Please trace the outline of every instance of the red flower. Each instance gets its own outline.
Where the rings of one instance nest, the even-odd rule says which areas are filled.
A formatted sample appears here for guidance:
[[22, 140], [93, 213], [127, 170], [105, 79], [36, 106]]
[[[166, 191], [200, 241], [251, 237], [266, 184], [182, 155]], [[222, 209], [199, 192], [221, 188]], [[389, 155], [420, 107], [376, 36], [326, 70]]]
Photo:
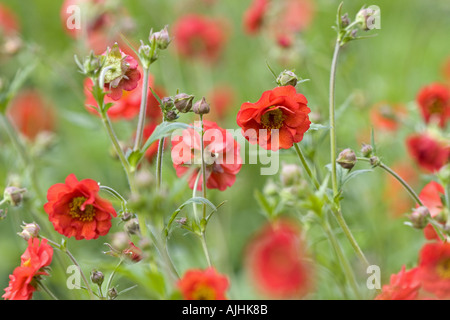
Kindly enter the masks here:
[[182, 278], [178, 281], [177, 285], [182, 294], [184, 300], [226, 300], [226, 292], [229, 286], [229, 282], [226, 276], [220, 274], [212, 267], [210, 267], [205, 270], [193, 269], [186, 272]]
[[431, 217], [436, 217], [443, 209], [443, 204], [441, 198], [441, 194], [445, 194], [444, 188], [438, 182], [432, 181], [426, 185], [422, 190], [419, 195], [419, 199], [422, 201], [423, 205], [427, 207], [430, 213]]
[[230, 108], [233, 104], [235, 96], [235, 92], [232, 87], [223, 85], [215, 88], [211, 91], [207, 100], [210, 104], [211, 108], [210, 116], [215, 116], [219, 119], [224, 119], [228, 112]]
[[294, 225], [288, 221], [280, 221], [274, 224], [266, 226], [253, 238], [248, 247], [246, 253], [246, 264], [250, 275], [257, 288], [265, 295], [270, 297], [283, 299], [288, 298], [300, 298], [304, 296], [311, 287], [311, 271], [305, 260], [305, 250], [300, 235], [300, 230]]
[[[305, 132], [309, 129], [311, 123], [308, 116], [310, 110], [307, 106], [307, 99], [301, 94], [296, 92], [295, 86], [283, 86], [264, 92], [259, 100], [255, 103], [246, 102], [242, 105], [237, 115], [237, 123], [242, 129], [243, 134], [249, 142], [253, 144], [257, 143], [264, 148], [274, 150], [291, 148], [293, 144], [301, 141]], [[278, 134], [274, 134], [277, 140], [273, 141], [272, 136], [272, 130], [278, 129]]]
[[44, 239], [40, 242], [38, 238], [30, 238], [28, 241], [28, 246], [21, 258], [21, 265], [14, 270], [12, 275], [9, 276], [10, 279], [9, 286], [5, 289], [5, 293], [2, 297], [6, 300], [30, 300], [36, 288], [35, 278], [49, 274], [42, 268], [49, 266], [52, 260], [53, 254], [53, 248], [48, 244], [46, 239]]
[[222, 51], [226, 40], [226, 36], [224, 28], [220, 22], [218, 22], [216, 18], [209, 18], [205, 16], [193, 14], [189, 14], [182, 17], [176, 22], [173, 28], [174, 42], [178, 51], [182, 56], [189, 57], [196, 57], [201, 59], [205, 59], [209, 61], [213, 61], [217, 59]]
[[253, 0], [249, 8], [245, 11], [243, 21], [245, 30], [248, 34], [252, 35], [258, 32], [261, 28], [263, 24], [265, 16], [268, 10], [269, 0]]
[[389, 131], [393, 131], [397, 130], [400, 124], [406, 113], [405, 106], [398, 104], [391, 104], [383, 102], [375, 105], [370, 111], [370, 116], [372, 124], [377, 128], [382, 129]]
[[[114, 105], [108, 109], [107, 113], [111, 120], [118, 120], [120, 119], [131, 120], [139, 114], [141, 100], [142, 86], [142, 82], [139, 82], [138, 86], [135, 90], [129, 91], [123, 91], [122, 97], [117, 101], [105, 95], [105, 104], [109, 103], [113, 103]], [[85, 104], [87, 108], [91, 113], [98, 114], [97, 110], [90, 106], [98, 107], [98, 106], [91, 92], [93, 84], [91, 78], [86, 78], [84, 82]], [[155, 120], [161, 119], [162, 113], [157, 100], [149, 90], [147, 101], [147, 117], [150, 117]], [[162, 89], [158, 88], [154, 90], [158, 93], [163, 93]], [[149, 85], [152, 86], [152, 81], [150, 78]]]
[[450, 298], [450, 243], [446, 242], [435, 242], [425, 244], [420, 253], [418, 277], [421, 282], [425, 290], [436, 295], [439, 299]]
[[45, 100], [41, 93], [35, 90], [28, 89], [21, 92], [13, 99], [8, 109], [8, 116], [20, 132], [25, 136], [31, 140], [34, 140], [40, 132], [51, 131], [54, 129], [54, 123], [55, 117], [53, 109]]
[[19, 31], [19, 24], [17, 18], [13, 12], [9, 8], [2, 4], [0, 4], [0, 34], [9, 35], [13, 34]]
[[74, 236], [77, 240], [84, 239], [95, 239], [108, 233], [111, 227], [111, 216], [116, 217], [117, 215], [115, 210], [110, 202], [98, 196], [99, 186], [96, 181], [89, 179], [78, 181], [74, 174], [70, 174], [66, 179], [65, 183], [59, 183], [54, 185], [49, 188], [47, 195], [48, 202], [44, 205], [44, 209], [47, 213], [56, 231], [65, 236], [70, 237]]
[[450, 117], [450, 92], [449, 88], [442, 84], [437, 83], [433, 83], [429, 85], [422, 88], [419, 92], [417, 96], [417, 103], [418, 103], [424, 119], [426, 123], [434, 122], [438, 123], [440, 127], [445, 128], [447, 121]]
[[142, 250], [139, 248], [135, 246], [133, 242], [129, 241], [129, 246], [127, 249], [123, 250], [123, 254], [124, 254], [132, 260], [132, 261], [137, 262], [141, 261], [142, 259]]
[[427, 132], [422, 134], [414, 134], [407, 138], [407, 145], [409, 153], [422, 169], [431, 173], [439, 170], [443, 166], [450, 161], [450, 141], [443, 139], [437, 138]]
[[418, 296], [421, 285], [420, 281], [417, 278], [418, 268], [414, 268], [406, 271], [404, 265], [401, 270], [398, 274], [392, 274], [389, 285], [384, 285], [380, 294], [375, 297], [375, 300], [415, 300]]
[[104, 89], [108, 92], [107, 96], [116, 101], [122, 97], [124, 91], [133, 91], [138, 85], [138, 83], [141, 78], [141, 74], [138, 68], [138, 61], [130, 55], [125, 54], [116, 43], [112, 48], [108, 49], [103, 55], [106, 57], [105, 68], [110, 67], [112, 68], [105, 73], [104, 82]]
[[[205, 133], [203, 137], [205, 151], [206, 173], [207, 178], [206, 183], [206, 187], [210, 189], [218, 189], [222, 191], [233, 185], [236, 179], [236, 175], [240, 170], [242, 165], [242, 161], [239, 154], [240, 150], [239, 144], [235, 141], [231, 134], [224, 129], [219, 127], [215, 122], [204, 120], [204, 127]], [[192, 172], [189, 178], [189, 188], [194, 188], [196, 178], [200, 171], [201, 163], [201, 146], [200, 135], [195, 129], [184, 129], [181, 136], [174, 136], [172, 139], [172, 147], [171, 154], [174, 167], [179, 178], [187, 173]], [[200, 176], [197, 189], [201, 190], [203, 178]], [[191, 166], [196, 164], [196, 168], [193, 172]]]

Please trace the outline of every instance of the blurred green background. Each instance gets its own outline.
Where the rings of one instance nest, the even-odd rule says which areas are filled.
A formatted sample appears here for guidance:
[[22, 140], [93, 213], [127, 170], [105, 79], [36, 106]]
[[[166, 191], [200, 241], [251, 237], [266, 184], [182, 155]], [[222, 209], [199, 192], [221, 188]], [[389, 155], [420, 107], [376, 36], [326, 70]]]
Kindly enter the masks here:
[[[234, 103], [218, 123], [225, 128], [236, 129], [236, 114], [242, 102], [258, 100], [263, 91], [272, 89], [276, 84], [267, 64], [277, 73], [293, 68], [300, 77], [311, 80], [296, 87], [308, 98], [308, 105], [319, 118], [317, 122], [326, 124], [327, 116], [329, 70], [335, 38], [332, 28], [340, 1], [316, 0], [313, 23], [296, 38], [299, 47], [288, 52], [278, 48], [263, 34], [251, 37], [243, 32], [242, 17], [251, 1], [216, 1], [210, 6], [201, 1], [181, 1], [177, 0], [151, 1], [137, 0], [122, 2], [135, 22], [135, 29], [126, 36], [135, 43], [147, 38], [151, 28], [158, 30], [167, 25], [172, 26], [178, 18], [187, 12], [196, 12], [228, 19], [229, 34], [223, 54], [216, 64], [181, 59], [172, 45], [150, 69], [156, 83], [172, 95], [178, 90], [199, 96], [206, 95], [216, 84], [225, 83], [235, 90]], [[348, 12], [351, 20], [363, 5], [377, 4], [381, 10], [381, 29], [369, 32], [374, 38], [351, 42], [342, 50], [337, 71], [336, 104], [347, 106], [338, 120], [338, 150], [350, 147], [358, 151], [362, 142], [369, 142], [371, 126], [369, 111], [372, 106], [381, 101], [406, 104], [410, 121], [395, 132], [374, 131], [379, 153], [388, 165], [409, 160], [404, 144], [405, 136], [418, 129], [418, 111], [413, 103], [418, 89], [428, 83], [442, 80], [441, 66], [450, 54], [450, 1], [367, 1], [344, 1], [343, 12]], [[60, 18], [61, 2], [52, 0], [10, 0], [1, 2], [13, 10], [20, 22], [22, 38], [27, 48], [15, 57], [0, 60], [0, 78], [11, 79], [18, 69], [36, 62], [36, 67], [24, 86], [38, 88], [57, 110], [57, 140], [55, 146], [38, 158], [37, 173], [42, 191], [63, 180], [68, 174], [75, 173], [79, 179], [91, 178], [126, 194], [127, 184], [120, 163], [111, 157], [109, 141], [98, 118], [88, 113], [84, 107], [83, 77], [77, 70], [73, 57], [87, 55], [76, 42], [64, 32]], [[404, 225], [404, 217], [394, 217], [389, 207], [390, 202], [408, 199], [400, 188], [386, 200], [387, 178], [383, 171], [375, 170], [359, 176], [346, 185], [343, 211], [348, 224], [371, 263], [381, 266], [383, 284], [405, 264], [408, 268], [416, 264], [419, 250], [424, 240], [421, 232]], [[231, 278], [230, 299], [260, 298], [247, 277], [243, 263], [245, 247], [251, 237], [267, 220], [254, 197], [255, 190], [263, 191], [263, 186], [270, 180], [278, 181], [278, 176], [260, 176], [260, 165], [244, 164], [234, 185], [224, 192], [210, 191], [208, 196], [213, 203], [227, 202], [214, 217], [208, 227], [207, 237], [213, 262]], [[316, 289], [307, 297], [313, 299], [336, 299], [353, 298], [321, 229], [313, 225], [305, 226], [310, 250], [317, 265]], [[7, 288], [9, 275], [18, 264], [26, 243], [16, 235], [22, 221], [30, 222], [32, 209], [37, 203], [28, 197], [22, 207], [8, 209], [8, 217], [0, 222], [0, 288]], [[147, 214], [164, 214], [166, 218], [193, 193], [182, 180], [176, 178], [168, 151], [164, 157], [164, 184], [170, 187], [165, 202], [161, 204], [150, 186], [144, 189], [155, 211]], [[180, 272], [190, 268], [207, 266], [198, 239], [175, 229], [169, 242], [171, 255]], [[123, 299], [168, 298], [168, 293], [162, 293], [157, 277], [146, 276], [135, 279], [126, 275], [143, 275], [144, 266], [128, 264], [117, 277], [120, 290], [137, 283], [138, 287], [123, 295]], [[109, 273], [117, 260], [98, 253], [108, 249], [102, 244], [108, 241], [108, 236], [98, 240], [84, 241], [69, 240], [68, 245], [87, 273], [94, 267]], [[23, 168], [4, 131], [0, 127], [0, 193], [10, 174], [24, 174]], [[326, 171], [325, 166], [329, 161], [329, 145], [327, 137], [321, 138], [323, 131], [308, 132], [301, 144], [323, 175]], [[65, 286], [66, 275], [60, 263], [53, 262], [53, 275], [45, 282], [58, 296], [68, 299], [87, 296], [76, 290], [69, 292]], [[364, 290], [367, 275], [342, 234], [337, 234], [357, 274], [358, 282]], [[119, 134], [125, 140], [131, 135], [136, 122], [113, 123]], [[293, 150], [282, 150], [280, 154], [281, 162], [294, 163], [298, 161]], [[414, 186], [417, 191], [430, 179], [422, 174]], [[64, 255], [55, 252], [63, 266], [69, 262]], [[363, 290], [366, 298], [372, 298], [374, 292]], [[146, 165], [143, 169], [153, 173], [154, 165]], [[36, 299], [47, 299], [46, 294], [36, 293]], [[123, 226], [114, 221], [114, 230], [120, 230]], [[358, 168], [366, 168], [367, 164], [358, 164]], [[290, 215], [302, 214], [298, 212], [285, 212]], [[61, 239], [53, 232], [55, 242]], [[146, 285], [152, 286], [154, 290], [145, 289]]]

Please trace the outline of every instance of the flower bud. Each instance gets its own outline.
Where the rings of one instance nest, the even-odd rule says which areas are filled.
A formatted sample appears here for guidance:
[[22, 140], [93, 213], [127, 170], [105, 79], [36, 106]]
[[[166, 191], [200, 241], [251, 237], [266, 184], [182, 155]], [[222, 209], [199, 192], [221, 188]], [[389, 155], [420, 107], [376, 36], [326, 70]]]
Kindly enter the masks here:
[[118, 296], [118, 292], [116, 288], [114, 287], [113, 287], [109, 289], [107, 295], [108, 293], [108, 297], [112, 300], [114, 299]]
[[104, 280], [104, 276], [102, 272], [101, 271], [93, 270], [92, 271], [90, 277], [91, 281], [99, 286], [101, 286]]
[[20, 236], [25, 240], [27, 241], [31, 238], [33, 238], [38, 237], [40, 229], [39, 225], [37, 223], [33, 222], [34, 223], [29, 223], [22, 226], [23, 231], [17, 234]]
[[7, 187], [4, 192], [4, 199], [8, 202], [13, 206], [18, 206], [22, 203], [23, 197], [23, 192], [24, 194], [27, 190], [23, 188], [19, 188], [12, 186], [11, 187]]
[[427, 220], [430, 215], [429, 211], [425, 206], [421, 206], [413, 210], [413, 211], [409, 217], [411, 221], [414, 228], [422, 229], [428, 224]]
[[356, 155], [354, 151], [348, 148], [342, 151], [339, 155], [336, 161], [339, 165], [345, 169], [351, 169], [355, 166], [357, 159], [356, 160]]
[[162, 110], [166, 112], [170, 110], [174, 107], [174, 101], [172, 97], [163, 97], [161, 100], [161, 106]]
[[200, 115], [207, 114], [210, 112], [210, 106], [206, 101], [205, 97], [202, 98], [202, 99], [196, 102], [193, 106], [193, 112]]
[[174, 103], [177, 110], [182, 113], [186, 113], [190, 111], [192, 107], [194, 96], [183, 93], [179, 93], [181, 94], [177, 94], [174, 98]]
[[365, 144], [363, 143], [362, 145], [361, 152], [364, 157], [369, 158], [371, 157], [373, 151], [373, 147], [371, 145]]
[[171, 110], [167, 111], [164, 117], [166, 121], [173, 121], [179, 118], [178, 114], [174, 110]]
[[375, 156], [371, 156], [369, 160], [370, 160], [370, 164], [374, 167], [376, 167], [380, 165], [381, 161], [379, 158], [380, 157]]
[[350, 20], [348, 16], [348, 13], [346, 13], [342, 16], [341, 17], [341, 27], [343, 28], [347, 27], [350, 23]]
[[123, 251], [123, 254], [127, 257], [134, 262], [138, 262], [142, 260], [142, 250], [134, 245], [134, 243], [130, 241], [129, 243], [129, 247]]
[[125, 223], [125, 229], [128, 234], [139, 234], [140, 230], [139, 226], [139, 222], [137, 218], [132, 218], [134, 219], [131, 219]]
[[355, 21], [357, 21], [360, 25], [363, 30], [367, 31], [373, 29], [373, 25], [375, 17], [379, 15], [379, 10], [375, 10], [371, 8], [365, 8], [360, 10], [356, 16]]
[[166, 25], [161, 31], [153, 33], [152, 32], [149, 38], [150, 43], [151, 42], [156, 41], [156, 44], [159, 49], [163, 50], [167, 48], [171, 41], [168, 31], [168, 26]]
[[286, 70], [285, 70], [277, 77], [276, 81], [279, 86], [288, 86], [290, 85], [295, 87], [298, 81], [298, 77], [297, 76], [294, 72]]

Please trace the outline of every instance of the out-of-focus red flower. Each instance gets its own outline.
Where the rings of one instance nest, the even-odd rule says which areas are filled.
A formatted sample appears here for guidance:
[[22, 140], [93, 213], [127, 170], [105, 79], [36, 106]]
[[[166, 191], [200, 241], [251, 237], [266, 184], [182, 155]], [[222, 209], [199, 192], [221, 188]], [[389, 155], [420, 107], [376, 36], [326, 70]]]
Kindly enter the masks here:
[[122, 252], [133, 261], [136, 262], [138, 262], [142, 260], [142, 250], [139, 248], [135, 246], [133, 242], [129, 241], [129, 247]]
[[400, 104], [391, 104], [382, 102], [373, 106], [370, 111], [370, 117], [372, 125], [376, 128], [388, 131], [393, 131], [397, 130], [402, 120], [406, 114], [406, 110], [404, 106]]
[[417, 102], [420, 108], [423, 117], [426, 123], [434, 122], [438, 124], [442, 128], [446, 126], [447, 120], [450, 119], [450, 89], [446, 86], [442, 84], [438, 83], [433, 83], [422, 88], [421, 88], [417, 96]]
[[40, 132], [49, 131], [53, 131], [54, 127], [55, 117], [53, 107], [50, 105], [39, 91], [32, 89], [28, 89], [19, 93], [11, 102], [7, 112], [8, 116], [20, 132], [26, 137], [33, 141]]
[[227, 277], [217, 272], [212, 266], [204, 270], [196, 269], [188, 270], [178, 282], [177, 285], [182, 295], [184, 300], [226, 300], [226, 292], [229, 286], [229, 281]]
[[[205, 133], [203, 137], [205, 152], [206, 174], [206, 187], [210, 189], [218, 189], [222, 191], [234, 184], [237, 173], [241, 170], [242, 162], [240, 155], [240, 146], [234, 139], [231, 133], [220, 127], [214, 122], [203, 120]], [[193, 190], [197, 176], [201, 170], [201, 138], [199, 132], [194, 128], [184, 129], [181, 136], [176, 136], [172, 137], [172, 147], [171, 154], [174, 167], [178, 177], [182, 177], [190, 171], [189, 186]], [[197, 190], [201, 190], [203, 178], [200, 175], [198, 183]], [[199, 123], [194, 124], [199, 126]]]
[[391, 275], [390, 283], [388, 285], [384, 285], [380, 294], [375, 297], [375, 300], [415, 300], [418, 296], [421, 284], [417, 277], [418, 268], [414, 268], [407, 271], [404, 265], [402, 268], [400, 272], [396, 274]]
[[211, 91], [207, 100], [210, 104], [211, 110], [208, 116], [215, 117], [218, 119], [224, 119], [231, 107], [232, 107], [235, 100], [235, 93], [234, 89], [230, 86], [222, 85], [224, 86], [219, 86], [215, 88]]
[[[385, 188], [383, 192], [388, 208], [389, 213], [394, 217], [398, 217], [410, 211], [414, 206], [414, 201], [398, 180], [394, 178], [390, 175], [386, 175], [387, 183]], [[413, 187], [417, 185], [418, 181], [418, 174], [411, 164], [407, 161], [401, 160], [403, 161], [395, 163], [391, 166], [392, 170], [401, 176], [409, 185]]]
[[95, 239], [108, 233], [111, 227], [111, 218], [117, 216], [115, 209], [109, 201], [101, 198], [98, 194], [100, 189], [97, 182], [90, 179], [86, 179], [79, 181], [73, 173], [66, 178], [65, 183], [58, 183], [50, 187], [47, 194], [48, 202], [44, 205], [44, 209], [48, 215], [56, 231], [65, 236], [70, 237], [74, 236], [77, 240], [84, 239]]
[[288, 298], [301, 298], [311, 289], [312, 283], [312, 270], [306, 261], [307, 257], [300, 233], [300, 229], [294, 224], [288, 221], [280, 221], [266, 226], [256, 234], [249, 244], [246, 251], [246, 267], [256, 287], [265, 295], [270, 297], [283, 299]]
[[425, 244], [420, 253], [419, 264], [418, 266], [419, 270], [417, 275], [419, 280], [422, 282], [423, 288], [427, 291], [436, 295], [439, 299], [450, 298], [450, 243], [446, 242], [434, 242]]
[[[139, 114], [142, 94], [142, 81], [139, 81], [138, 86], [135, 90], [129, 91], [123, 91], [122, 97], [118, 100], [114, 100], [107, 96], [105, 96], [105, 104], [109, 103], [113, 103], [114, 105], [108, 109], [107, 113], [111, 120], [121, 120], [119, 119], [131, 120]], [[149, 90], [147, 97], [148, 97], [147, 104], [147, 118], [158, 121], [162, 118], [162, 113], [158, 102]], [[94, 114], [98, 114], [97, 110], [90, 106], [98, 107], [98, 106], [91, 92], [93, 84], [91, 78], [86, 78], [84, 82], [85, 104], [88, 110], [89, 111]], [[159, 94], [166, 92], [161, 88], [155, 88], [155, 92]], [[151, 78], [148, 85], [153, 86], [153, 80]]]
[[419, 195], [419, 199], [422, 201], [423, 205], [427, 207], [430, 213], [431, 217], [436, 217], [443, 209], [443, 204], [441, 199], [441, 195], [445, 194], [445, 191], [442, 185], [434, 181], [429, 182], [422, 190]]
[[40, 242], [39, 238], [30, 238], [28, 241], [28, 246], [21, 258], [21, 265], [14, 270], [12, 275], [9, 276], [10, 280], [9, 285], [5, 290], [5, 293], [2, 297], [6, 300], [30, 300], [36, 288], [35, 278], [45, 275], [48, 276], [48, 273], [42, 268], [49, 266], [52, 260], [53, 254], [53, 249], [48, 243], [46, 239], [44, 239]]
[[417, 133], [408, 137], [406, 142], [409, 153], [417, 164], [424, 170], [431, 173], [438, 171], [443, 166], [450, 161], [450, 142], [444, 138], [435, 137], [435, 136], [429, 133]]
[[441, 240], [433, 225], [430, 223], [428, 224], [427, 224], [423, 230], [424, 236], [427, 240], [434, 240], [439, 241]]
[[269, 7], [269, 0], [253, 0], [249, 8], [245, 11], [243, 19], [244, 29], [248, 34], [253, 35], [259, 32], [264, 22], [264, 19]]
[[179, 53], [183, 56], [193, 58], [205, 59], [208, 61], [214, 61], [219, 57], [223, 50], [227, 37], [226, 31], [223, 23], [215, 18], [205, 16], [197, 14], [187, 14], [189, 15], [182, 16], [175, 24], [173, 28], [174, 42]]
[[9, 35], [16, 33], [19, 31], [20, 27], [18, 20], [13, 11], [4, 5], [0, 3], [0, 34]]
[[[255, 103], [246, 102], [242, 104], [237, 116], [237, 123], [242, 129], [242, 133], [251, 144], [257, 143], [262, 147], [268, 150], [288, 149], [303, 139], [303, 135], [309, 128], [311, 123], [308, 115], [311, 111], [307, 106], [307, 100], [304, 95], [297, 93], [295, 87], [291, 86], [283, 86], [264, 92], [259, 100]], [[272, 139], [272, 132], [274, 129], [278, 130], [278, 135], [274, 135], [276, 140]]]

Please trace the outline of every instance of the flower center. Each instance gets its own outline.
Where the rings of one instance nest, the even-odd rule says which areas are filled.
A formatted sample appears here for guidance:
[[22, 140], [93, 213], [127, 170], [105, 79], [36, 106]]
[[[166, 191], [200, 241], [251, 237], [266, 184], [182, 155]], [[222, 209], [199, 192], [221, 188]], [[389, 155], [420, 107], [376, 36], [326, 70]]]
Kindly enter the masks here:
[[203, 285], [199, 285], [192, 294], [192, 298], [195, 300], [215, 300], [215, 290], [212, 288], [208, 286]]
[[84, 197], [75, 197], [69, 205], [70, 210], [69, 213], [70, 214], [72, 218], [76, 218], [84, 222], [86, 221], [89, 222], [93, 220], [95, 215], [95, 208], [91, 205], [89, 204], [85, 206], [84, 210], [81, 210], [81, 207], [83, 204], [87, 199]]
[[285, 117], [283, 113], [280, 109], [274, 109], [268, 111], [261, 116], [261, 122], [264, 128], [269, 129], [279, 129], [283, 124]]
[[436, 270], [439, 276], [446, 279], [450, 279], [450, 257], [439, 262], [437, 266]]
[[434, 99], [430, 104], [429, 108], [429, 112], [432, 114], [441, 114], [443, 111], [443, 104], [441, 100], [437, 99]]

